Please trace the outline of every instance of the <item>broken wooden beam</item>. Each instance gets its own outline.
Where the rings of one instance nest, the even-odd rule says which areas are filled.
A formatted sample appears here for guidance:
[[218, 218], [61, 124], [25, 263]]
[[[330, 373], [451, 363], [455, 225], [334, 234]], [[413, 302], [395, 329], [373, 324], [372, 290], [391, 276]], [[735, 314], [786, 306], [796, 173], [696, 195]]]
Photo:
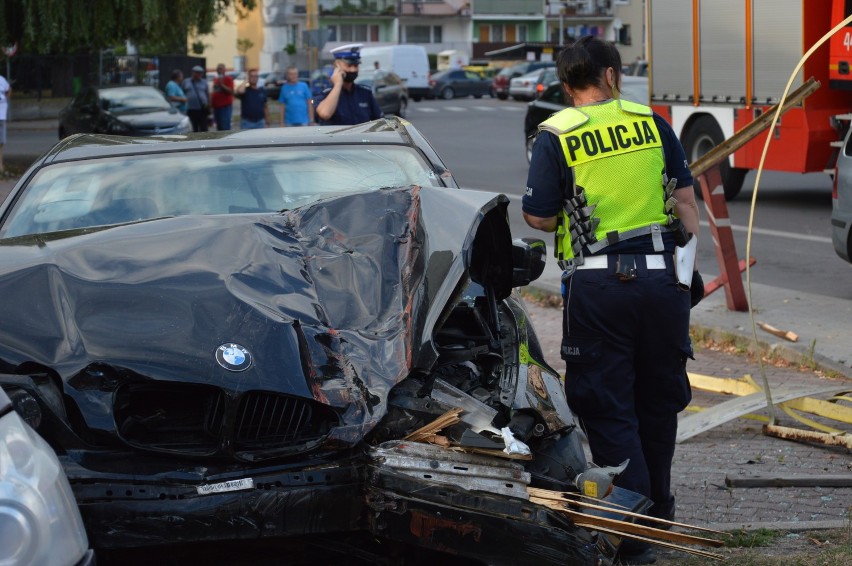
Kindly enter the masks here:
[[763, 322], [758, 321], [756, 323], [758, 327], [769, 333], [792, 342], [798, 342], [798, 335], [791, 331], [787, 331], [781, 330], [773, 326]]
[[810, 476], [774, 474], [774, 475], [757, 476], [734, 478], [726, 476], [724, 484], [728, 487], [740, 487], [744, 488], [759, 487], [852, 487], [852, 474], [839, 475], [819, 474]]
[[852, 450], [852, 435], [847, 433], [839, 434], [810, 431], [777, 425], [764, 425], [763, 431], [766, 435], [789, 440], [807, 442], [813, 442], [830, 446], [840, 446]]
[[668, 520], [629, 511], [622, 506], [604, 500], [596, 499], [597, 504], [579, 500], [577, 496], [587, 499], [591, 499], [578, 493], [553, 491], [540, 488], [528, 487], [527, 489], [531, 501], [536, 500], [549, 507], [554, 508], [545, 502], [560, 503], [600, 511], [608, 512], [666, 526], [667, 528], [678, 527], [689, 530], [697, 530], [724, 536], [725, 533], [711, 529]]

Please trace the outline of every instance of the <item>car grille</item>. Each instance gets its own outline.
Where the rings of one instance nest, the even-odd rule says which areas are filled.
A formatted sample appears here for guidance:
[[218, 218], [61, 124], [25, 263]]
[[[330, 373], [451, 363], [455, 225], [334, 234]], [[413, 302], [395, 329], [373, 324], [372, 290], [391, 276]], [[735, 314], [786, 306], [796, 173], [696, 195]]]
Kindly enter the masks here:
[[254, 391], [232, 396], [217, 387], [199, 384], [157, 383], [126, 384], [116, 392], [114, 406], [116, 429], [120, 437], [131, 446], [142, 449], [191, 456], [220, 456], [253, 461], [306, 451], [316, 445], [340, 420], [332, 408], [312, 400], [272, 392]]

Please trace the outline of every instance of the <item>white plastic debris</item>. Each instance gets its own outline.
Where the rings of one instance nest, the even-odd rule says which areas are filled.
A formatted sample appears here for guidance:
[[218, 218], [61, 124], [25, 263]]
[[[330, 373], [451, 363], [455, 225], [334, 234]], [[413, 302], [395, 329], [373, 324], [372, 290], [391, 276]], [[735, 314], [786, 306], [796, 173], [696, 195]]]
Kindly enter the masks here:
[[506, 447], [502, 450], [508, 454], [531, 455], [530, 448], [525, 443], [515, 438], [509, 427], [504, 427], [500, 430]]

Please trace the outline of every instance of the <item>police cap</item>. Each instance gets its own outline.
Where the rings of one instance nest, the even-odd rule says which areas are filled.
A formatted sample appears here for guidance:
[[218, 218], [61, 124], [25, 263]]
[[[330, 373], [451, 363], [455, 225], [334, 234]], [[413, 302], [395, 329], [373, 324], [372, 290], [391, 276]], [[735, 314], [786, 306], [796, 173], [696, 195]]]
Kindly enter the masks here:
[[335, 59], [340, 59], [345, 61], [350, 64], [359, 65], [361, 61], [360, 50], [363, 46], [363, 44], [348, 44], [329, 50]]

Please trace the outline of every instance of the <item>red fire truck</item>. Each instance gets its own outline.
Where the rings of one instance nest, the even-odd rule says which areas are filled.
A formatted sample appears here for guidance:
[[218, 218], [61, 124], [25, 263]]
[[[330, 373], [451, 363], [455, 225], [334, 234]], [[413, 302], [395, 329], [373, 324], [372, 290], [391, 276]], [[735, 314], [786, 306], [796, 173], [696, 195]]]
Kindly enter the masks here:
[[[652, 107], [672, 124], [692, 162], [779, 102], [791, 73], [807, 50], [835, 25], [852, 12], [852, 0], [647, 0], [648, 36], [650, 60], [649, 84]], [[852, 102], [852, 26], [838, 33], [811, 56], [792, 84], [791, 92], [812, 76], [821, 82], [822, 87], [780, 118], [764, 165], [764, 169], [788, 172], [829, 172], [833, 167], [842, 128], [847, 127]], [[757, 168], [766, 138], [766, 132], [732, 154], [728, 163], [721, 164], [725, 197], [730, 200], [738, 194], [748, 171]]]

